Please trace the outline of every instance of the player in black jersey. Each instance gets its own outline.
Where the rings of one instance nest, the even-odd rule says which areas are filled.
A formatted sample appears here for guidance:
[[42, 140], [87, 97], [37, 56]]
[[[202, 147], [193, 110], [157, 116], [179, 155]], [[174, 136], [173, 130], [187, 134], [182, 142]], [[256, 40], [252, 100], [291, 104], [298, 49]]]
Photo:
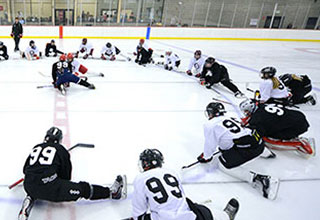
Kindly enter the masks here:
[[43, 143], [36, 145], [26, 160], [23, 170], [25, 175], [24, 182], [24, 188], [27, 194], [19, 214], [19, 220], [26, 220], [30, 214], [31, 209], [35, 200], [42, 200], [54, 202], [72, 201], [76, 201], [81, 198], [92, 200], [106, 199], [110, 198], [116, 200], [121, 199], [126, 197], [126, 176], [119, 175], [111, 187], [105, 187], [98, 185], [93, 185], [86, 182], [82, 182], [76, 183], [71, 181], [72, 166], [69, 153], [61, 144], [63, 136], [62, 131], [56, 127], [52, 127], [47, 132]]
[[200, 77], [200, 80], [202, 85], [206, 85], [207, 88], [212, 88], [210, 87], [214, 84], [220, 83], [222, 84], [234, 93], [235, 97], [240, 98], [244, 96], [242, 92], [239, 90], [237, 86], [232, 83], [229, 77], [228, 71], [227, 71], [226, 67], [216, 62], [214, 58], [210, 57], [206, 59], [206, 60], [201, 74], [197, 74], [196, 77]]
[[136, 52], [134, 54], [137, 56], [135, 60], [135, 62], [139, 64], [140, 65], [144, 65], [152, 62], [152, 58], [153, 50], [150, 48], [149, 48], [147, 44], [146, 44], [144, 39], [140, 39], [139, 42], [138, 47], [137, 45]]
[[55, 46], [55, 41], [53, 40], [51, 40], [51, 42], [46, 44], [45, 52], [45, 56], [48, 57], [52, 55], [54, 57], [55, 57], [59, 54], [63, 54], [63, 52], [58, 50], [57, 49], [56, 44]]
[[9, 58], [7, 51], [7, 48], [1, 40], [0, 42], [0, 59], [1, 57], [4, 58], [6, 60], [10, 59]]
[[[313, 154], [314, 150], [311, 145], [310, 141], [305, 138], [299, 137], [299, 136], [307, 131], [309, 127], [309, 124], [305, 116], [302, 112], [286, 108], [282, 105], [273, 103], [269, 104], [258, 104], [253, 100], [246, 100], [240, 103], [240, 108], [241, 110], [247, 118], [243, 121], [245, 125], [249, 127], [257, 130], [261, 135], [265, 137], [265, 141], [268, 143], [273, 143], [277, 145], [290, 145], [290, 141], [292, 143], [291, 146], [302, 146], [298, 150], [302, 151], [307, 154]], [[287, 144], [282, 144], [285, 142]]]
[[290, 103], [294, 104], [311, 103], [309, 104], [314, 105], [316, 104], [316, 100], [314, 96], [312, 95], [306, 95], [311, 92], [312, 88], [312, 86], [311, 81], [307, 75], [306, 75], [284, 74], [280, 76], [279, 77], [279, 78], [285, 85], [290, 91], [292, 95], [289, 99]]

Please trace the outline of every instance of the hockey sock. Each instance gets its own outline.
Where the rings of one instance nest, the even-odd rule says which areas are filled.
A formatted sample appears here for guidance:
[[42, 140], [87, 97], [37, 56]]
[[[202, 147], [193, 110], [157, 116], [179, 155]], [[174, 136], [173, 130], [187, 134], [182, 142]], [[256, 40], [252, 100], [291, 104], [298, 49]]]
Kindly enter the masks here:
[[92, 185], [86, 182], [80, 182], [81, 186], [83, 190], [82, 191], [82, 197], [86, 199], [93, 200], [106, 199], [110, 197], [110, 189], [107, 187], [105, 187], [97, 185]]

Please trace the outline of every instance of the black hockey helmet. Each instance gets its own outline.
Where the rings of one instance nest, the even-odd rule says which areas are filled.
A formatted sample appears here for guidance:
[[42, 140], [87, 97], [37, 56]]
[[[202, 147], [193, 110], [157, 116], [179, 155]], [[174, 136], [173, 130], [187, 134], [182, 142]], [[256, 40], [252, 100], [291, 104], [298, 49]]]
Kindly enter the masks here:
[[155, 149], [146, 149], [140, 154], [139, 158], [139, 162], [140, 168], [142, 172], [151, 169], [159, 167], [162, 167], [163, 161], [164, 163], [164, 158], [162, 154], [159, 150]]
[[107, 48], [111, 48], [111, 46], [112, 46], [110, 42], [109, 41], [106, 45]]
[[4, 44], [1, 40], [0, 42], [0, 46], [3, 46]]
[[202, 53], [201, 54], [201, 50], [196, 50], [194, 53], [194, 58], [199, 59], [200, 58]]
[[214, 117], [218, 117], [219, 116], [224, 115], [224, 113], [226, 113], [225, 109], [223, 104], [218, 102], [212, 102], [207, 105], [205, 113], [206, 117], [208, 117], [210, 119]]
[[55, 42], [55, 40], [52, 39], [51, 42], [53, 45]]
[[34, 46], [35, 43], [32, 39], [29, 43], [29, 46], [32, 46], [30, 47]]
[[210, 68], [211, 68], [215, 61], [215, 58], [211, 57], [208, 57], [205, 61], [205, 67]]
[[87, 38], [83, 38], [82, 41], [83, 44], [85, 45], [87, 42]]
[[55, 127], [52, 127], [47, 131], [44, 141], [50, 143], [61, 143], [63, 136], [62, 132], [59, 128]]
[[266, 79], [274, 77], [277, 71], [276, 68], [272, 67], [263, 67], [265, 68], [261, 69], [260, 74], [261, 72], [261, 78]]
[[279, 78], [285, 85], [286, 86], [288, 86], [291, 81], [293, 80], [293, 78], [291, 74], [282, 74], [284, 75], [280, 75]]

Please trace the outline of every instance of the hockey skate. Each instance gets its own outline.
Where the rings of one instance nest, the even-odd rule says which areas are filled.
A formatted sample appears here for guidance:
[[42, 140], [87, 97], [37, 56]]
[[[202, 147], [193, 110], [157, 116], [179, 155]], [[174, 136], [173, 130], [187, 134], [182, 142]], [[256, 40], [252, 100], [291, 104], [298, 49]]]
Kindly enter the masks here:
[[316, 96], [317, 95], [313, 94], [311, 95], [310, 95], [306, 97], [307, 101], [307, 104], [314, 105], [316, 105], [317, 101], [316, 103]]
[[92, 84], [91, 84], [87, 87], [90, 89], [95, 89], [95, 86]]
[[65, 96], [66, 94], [66, 89], [64, 84], [60, 84], [58, 87], [58, 89], [61, 93], [61, 94]]
[[30, 214], [32, 208], [34, 204], [34, 200], [29, 196], [26, 196], [26, 197], [23, 202], [22, 207], [19, 213], [18, 220], [27, 220]]
[[113, 200], [117, 200], [124, 199], [127, 197], [127, 182], [126, 175], [118, 175], [114, 183], [113, 184], [110, 188], [111, 197]]
[[277, 197], [280, 181], [279, 179], [273, 178], [270, 176], [258, 174], [254, 173], [254, 175], [252, 183], [254, 183], [251, 185], [255, 188], [257, 188], [261, 189], [263, 196], [264, 197], [268, 199], [273, 200]]
[[295, 139], [289, 140], [278, 140], [265, 137], [263, 137], [264, 140], [267, 147], [277, 150], [294, 150], [303, 155], [314, 156], [315, 154], [315, 142], [314, 138], [305, 138], [303, 137]]
[[236, 199], [232, 198], [228, 203], [225, 208], [224, 211], [225, 212], [226, 212], [230, 219], [230, 220], [234, 220], [237, 213], [239, 209], [239, 203]]

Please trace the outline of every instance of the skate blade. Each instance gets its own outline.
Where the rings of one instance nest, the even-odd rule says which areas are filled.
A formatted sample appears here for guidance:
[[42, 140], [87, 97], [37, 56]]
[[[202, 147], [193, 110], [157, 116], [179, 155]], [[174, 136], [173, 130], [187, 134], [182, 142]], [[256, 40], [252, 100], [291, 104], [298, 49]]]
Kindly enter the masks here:
[[268, 199], [273, 200], [275, 200], [277, 197], [278, 192], [280, 183], [280, 180], [276, 178], [272, 178], [271, 176], [270, 182], [270, 186], [268, 194]]
[[126, 199], [127, 197], [127, 179], [126, 175], [122, 175], [123, 182], [123, 186], [121, 194], [121, 199]]

